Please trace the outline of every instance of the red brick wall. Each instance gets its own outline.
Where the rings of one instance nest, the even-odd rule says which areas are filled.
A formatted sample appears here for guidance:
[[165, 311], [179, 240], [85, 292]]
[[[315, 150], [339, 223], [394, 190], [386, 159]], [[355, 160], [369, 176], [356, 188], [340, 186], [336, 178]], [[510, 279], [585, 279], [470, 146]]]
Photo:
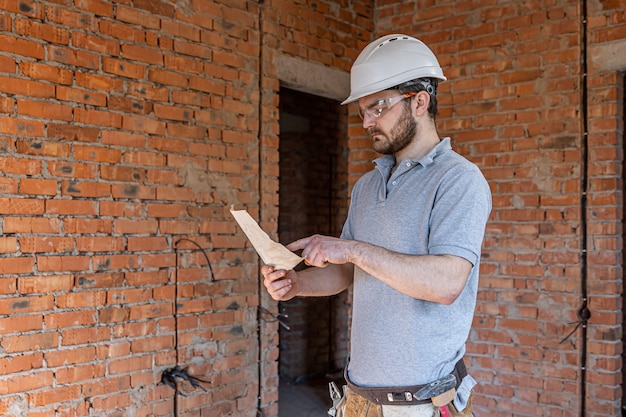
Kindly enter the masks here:
[[[257, 319], [257, 305], [277, 310], [259, 286], [258, 261], [227, 212], [230, 204], [246, 207], [274, 237], [278, 229], [278, 101], [280, 84], [273, 58], [280, 54], [347, 71], [361, 48], [377, 34], [400, 31], [416, 35], [433, 46], [450, 80], [441, 85], [440, 133], [452, 136], [455, 148], [482, 167], [494, 191], [494, 210], [486, 235], [481, 292], [467, 360], [480, 385], [476, 402], [479, 415], [568, 417], [581, 414], [584, 375], [586, 417], [620, 416], [621, 383], [623, 84], [626, 7], [619, 1], [534, 0], [530, 2], [322, 1], [307, 3], [283, 0], [216, 2], [0, 0], [0, 414], [22, 416], [173, 415], [173, 389], [158, 384], [162, 371], [179, 363], [212, 383], [177, 402], [180, 415], [230, 416], [277, 416], [278, 324]], [[369, 169], [373, 152], [350, 105], [348, 185]], [[564, 344], [559, 342], [573, 329], [582, 300], [581, 278], [586, 275], [590, 315], [586, 344], [580, 328]], [[179, 244], [177, 275], [175, 243], [184, 236], [207, 249], [216, 280], [212, 282], [202, 252], [187, 242]], [[587, 39], [588, 75], [584, 91], [580, 57]], [[178, 358], [175, 343], [175, 280], [178, 279]], [[583, 161], [587, 161], [587, 206], [582, 206]], [[583, 31], [583, 3], [589, 14]], [[585, 346], [586, 369], [580, 369]]]
[[[186, 398], [180, 397], [177, 408], [180, 415], [211, 416], [256, 416], [258, 405], [258, 261], [233, 222], [227, 208], [234, 202], [258, 214], [258, 127], [259, 5], [244, 1], [227, 7], [212, 2], [122, 1], [35, 2], [25, 1], [0, 1], [0, 182], [1, 186], [0, 327], [0, 414], [22, 416], [83, 416], [92, 415], [173, 416], [174, 390], [159, 383], [163, 371], [178, 363], [211, 383]], [[179, 245], [177, 274], [175, 243], [184, 236], [207, 250], [216, 278], [212, 283], [203, 254], [186, 241]], [[174, 318], [178, 278], [178, 324]], [[179, 348], [176, 352], [176, 323]]]

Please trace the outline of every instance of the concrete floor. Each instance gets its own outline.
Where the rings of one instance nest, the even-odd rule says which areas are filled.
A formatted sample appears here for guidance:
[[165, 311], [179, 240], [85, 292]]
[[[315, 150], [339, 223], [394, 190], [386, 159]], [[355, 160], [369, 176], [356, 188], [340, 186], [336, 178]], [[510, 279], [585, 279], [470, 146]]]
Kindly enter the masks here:
[[[332, 380], [326, 377], [314, 377], [299, 382], [287, 381], [285, 382], [281, 380], [279, 387], [279, 417], [328, 417], [327, 411], [333, 405], [329, 395], [328, 383]], [[336, 381], [337, 385], [341, 388], [341, 381]]]

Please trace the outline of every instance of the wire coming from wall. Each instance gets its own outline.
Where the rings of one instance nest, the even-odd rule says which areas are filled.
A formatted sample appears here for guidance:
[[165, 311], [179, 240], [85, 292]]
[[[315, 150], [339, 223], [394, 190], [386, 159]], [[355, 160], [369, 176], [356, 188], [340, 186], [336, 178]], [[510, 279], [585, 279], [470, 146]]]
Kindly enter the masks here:
[[581, 99], [582, 149], [581, 164], [581, 229], [581, 293], [582, 303], [578, 310], [579, 324], [581, 328], [581, 336], [580, 385], [580, 417], [586, 417], [586, 376], [587, 354], [587, 324], [592, 315], [588, 307], [588, 279], [587, 275], [588, 259], [587, 201], [589, 156], [588, 141], [588, 82], [587, 43], [588, 17], [587, 0], [581, 0], [581, 39], [580, 43]]
[[210, 282], [214, 282], [215, 279], [209, 258], [205, 249], [200, 246], [197, 242], [186, 238], [180, 238], [174, 244], [175, 260], [174, 288], [175, 286], [174, 302], [175, 340], [176, 364], [173, 368], [164, 370], [161, 377], [161, 383], [174, 389], [173, 406], [174, 412], [174, 416], [178, 417], [178, 395], [187, 396], [180, 388], [181, 384], [187, 383], [195, 389], [198, 388], [207, 391], [202, 384], [211, 382], [194, 377], [188, 374], [187, 368], [181, 368], [180, 363], [181, 362], [179, 350], [179, 329], [178, 320], [179, 298], [179, 253], [178, 244], [181, 242], [188, 242], [196, 246], [198, 251], [204, 255], [210, 274]]

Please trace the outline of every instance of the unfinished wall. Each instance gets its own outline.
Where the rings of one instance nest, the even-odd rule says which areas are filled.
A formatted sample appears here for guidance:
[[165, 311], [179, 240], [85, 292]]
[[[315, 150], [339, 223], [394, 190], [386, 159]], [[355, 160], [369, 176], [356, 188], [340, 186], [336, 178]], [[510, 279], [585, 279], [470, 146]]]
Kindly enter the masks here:
[[[277, 412], [277, 332], [269, 317], [256, 311], [260, 303], [275, 308], [259, 297], [258, 260], [227, 212], [231, 203], [249, 210], [271, 233], [277, 232], [277, 94], [279, 79], [272, 65], [273, 50], [344, 73], [350, 62], [342, 48], [356, 49], [359, 41], [353, 35], [370, 6], [318, 2], [311, 8], [286, 2], [224, 1], [77, 1], [43, 2], [0, 0], [0, 215], [0, 414], [9, 416], [174, 416], [275, 416]], [[189, 373], [210, 381], [203, 390], [184, 386], [190, 396], [175, 396], [172, 388], [160, 383], [163, 372], [176, 366], [188, 367]], [[211, 263], [215, 281], [209, 272], [205, 252]]]
[[[258, 4], [243, 2], [235, 4], [148, 1], [124, 2], [89, 1], [71, 2], [3, 1], [0, 16], [0, 127], [2, 196], [0, 200], [2, 256], [0, 260], [0, 414], [17, 416], [156, 415], [255, 415], [258, 405], [257, 262], [233, 224], [227, 209], [230, 204], [252, 205], [252, 213], [258, 214], [258, 69], [259, 65]], [[178, 365], [211, 382], [174, 406], [174, 389], [160, 383], [163, 371]], [[177, 243], [183, 237], [207, 250], [216, 279], [212, 282], [203, 253], [190, 242]]]

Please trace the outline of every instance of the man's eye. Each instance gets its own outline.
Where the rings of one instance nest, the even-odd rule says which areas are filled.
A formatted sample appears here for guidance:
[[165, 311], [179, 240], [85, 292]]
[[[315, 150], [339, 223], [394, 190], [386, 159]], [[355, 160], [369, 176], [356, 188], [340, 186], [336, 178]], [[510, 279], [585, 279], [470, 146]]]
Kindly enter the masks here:
[[371, 112], [373, 116], [377, 118], [381, 116], [384, 110], [384, 107], [380, 106], [382, 107], [379, 107], [373, 108]]

